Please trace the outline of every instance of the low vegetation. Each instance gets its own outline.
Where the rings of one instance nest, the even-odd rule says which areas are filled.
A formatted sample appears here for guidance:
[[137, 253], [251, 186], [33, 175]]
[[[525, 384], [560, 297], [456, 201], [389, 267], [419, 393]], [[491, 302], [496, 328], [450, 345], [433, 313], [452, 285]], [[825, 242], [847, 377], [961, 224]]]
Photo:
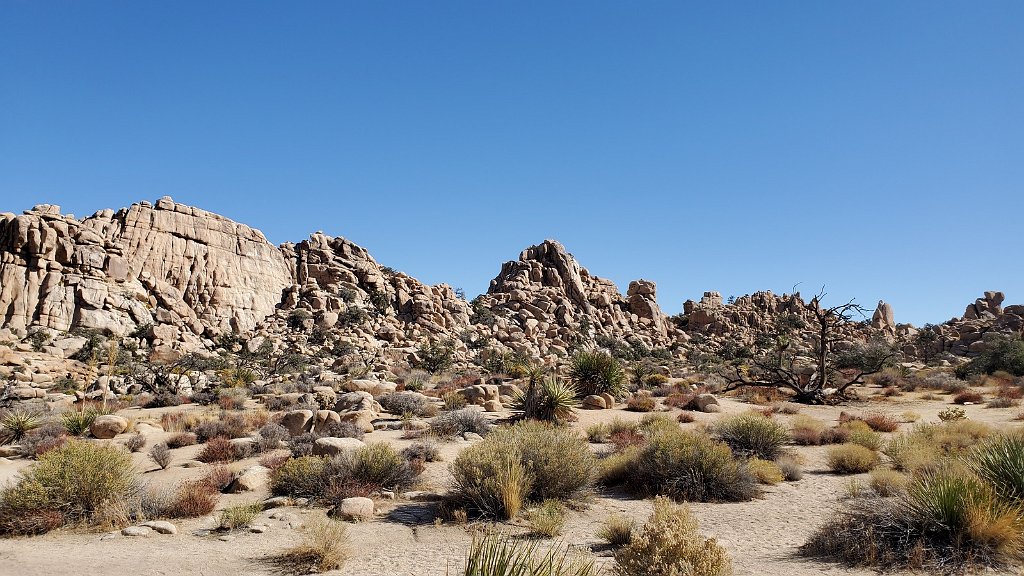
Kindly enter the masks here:
[[614, 571], [617, 576], [675, 576], [680, 575], [705, 576], [724, 576], [732, 573], [731, 562], [724, 548], [713, 539], [703, 537], [698, 531], [698, 524], [686, 505], [673, 503], [668, 498], [656, 498], [654, 505], [654, 512], [645, 525], [634, 533], [630, 539], [615, 555], [616, 565]]

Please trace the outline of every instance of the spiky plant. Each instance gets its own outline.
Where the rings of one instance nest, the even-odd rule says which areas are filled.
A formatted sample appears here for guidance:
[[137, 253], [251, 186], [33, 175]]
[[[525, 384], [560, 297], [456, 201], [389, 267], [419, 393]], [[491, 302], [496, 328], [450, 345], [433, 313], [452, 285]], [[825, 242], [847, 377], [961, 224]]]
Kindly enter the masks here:
[[583, 351], [576, 354], [572, 359], [570, 369], [570, 379], [576, 388], [578, 396], [582, 397], [597, 394], [608, 393], [614, 396], [621, 396], [625, 389], [625, 372], [617, 359], [607, 353], [594, 351]]
[[571, 553], [568, 547], [554, 546], [542, 555], [538, 550], [538, 542], [518, 539], [506, 534], [498, 533], [491, 533], [473, 539], [465, 565], [463, 576], [594, 576], [598, 573], [593, 560]]
[[968, 465], [976, 474], [991, 485], [1000, 497], [1024, 503], [1024, 436], [1017, 435], [999, 437], [984, 444], [972, 451], [967, 458]]
[[63, 424], [70, 435], [77, 436], [83, 436], [88, 432], [92, 424], [100, 414], [93, 408], [86, 408], [82, 410], [73, 410], [65, 412], [61, 416]]
[[41, 423], [41, 417], [36, 413], [20, 409], [16, 409], [5, 413], [0, 418], [0, 443], [4, 443], [7, 441], [16, 442], [20, 440], [29, 432], [39, 427]]
[[518, 395], [513, 406], [514, 410], [521, 412], [524, 418], [561, 424], [574, 419], [573, 409], [578, 406], [577, 391], [573, 385], [554, 377], [548, 377], [539, 380], [531, 379], [526, 391]]

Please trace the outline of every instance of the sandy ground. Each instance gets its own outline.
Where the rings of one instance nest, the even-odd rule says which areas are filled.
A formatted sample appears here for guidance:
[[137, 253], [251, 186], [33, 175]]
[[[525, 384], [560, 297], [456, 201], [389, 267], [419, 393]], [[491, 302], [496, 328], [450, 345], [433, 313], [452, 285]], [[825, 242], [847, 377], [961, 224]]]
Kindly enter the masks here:
[[[168, 575], [280, 574], [268, 559], [301, 539], [301, 530], [295, 526], [323, 514], [322, 510], [288, 508], [295, 517], [291, 522], [265, 518], [273, 511], [263, 512], [263, 521], [271, 527], [263, 534], [237, 532], [230, 541], [219, 541], [219, 534], [197, 536], [194, 532], [215, 526], [214, 517], [176, 522], [179, 532], [175, 535], [153, 535], [141, 538], [64, 532], [29, 538], [0, 540], [0, 576], [40, 576], [66, 573], [145, 576]], [[852, 570], [842, 566], [803, 559], [796, 556], [797, 547], [840, 506], [851, 480], [867, 476], [836, 476], [825, 470], [825, 447], [793, 447], [806, 461], [803, 480], [766, 488], [761, 498], [745, 503], [691, 505], [704, 533], [718, 539], [729, 550], [737, 575], [796, 576], [818, 574], [874, 574], [869, 570]], [[474, 530], [481, 525], [434, 524], [427, 503], [382, 500], [376, 520], [348, 525], [352, 556], [343, 569], [330, 573], [357, 576], [383, 575], [440, 576], [459, 573]], [[617, 494], [597, 494], [572, 511], [559, 541], [596, 556], [599, 564], [611, 566], [611, 554], [594, 535], [606, 517], [617, 512], [642, 523], [651, 512], [651, 502]], [[842, 409], [854, 413], [880, 411], [897, 417], [907, 410], [920, 414], [922, 421], [937, 421], [937, 412], [950, 405], [948, 397], [924, 402], [916, 393], [897, 398], [864, 402], [844, 407], [803, 407], [801, 412], [834, 423]], [[193, 446], [174, 451], [174, 465], [161, 472], [142, 454], [135, 455], [137, 465], [149, 482], [163, 484], [203, 475], [204, 469], [183, 467], [200, 448]], [[447, 465], [468, 442], [454, 442], [441, 445], [445, 462], [429, 464], [418, 488], [443, 492], [448, 482]], [[1012, 419], [1020, 408], [988, 409], [981, 406], [965, 406], [970, 418], [1000, 426], [1021, 426]], [[614, 418], [639, 419], [644, 415], [617, 409], [581, 412], [577, 428]], [[697, 422], [683, 426], [698, 427], [725, 415], [749, 410], [751, 405], [723, 398], [721, 414], [697, 414]], [[0, 483], [12, 480], [30, 461], [15, 459], [0, 462]], [[400, 448], [412, 442], [400, 438], [401, 432], [373, 432], [365, 441], [388, 441]], [[223, 495], [220, 507], [259, 500], [267, 494]], [[149, 443], [159, 442], [166, 433], [151, 433]], [[235, 462], [232, 467], [238, 470], [256, 461]], [[793, 416], [777, 415], [785, 423]]]

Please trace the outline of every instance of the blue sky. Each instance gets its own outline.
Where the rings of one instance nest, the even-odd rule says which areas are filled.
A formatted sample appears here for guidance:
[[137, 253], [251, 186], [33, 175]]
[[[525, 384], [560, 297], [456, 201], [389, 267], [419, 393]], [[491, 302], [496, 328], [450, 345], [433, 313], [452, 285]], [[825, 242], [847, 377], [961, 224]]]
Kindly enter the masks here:
[[426, 2], [152, 2], [3, 0], [0, 4], [0, 211], [18, 212], [38, 203], [55, 203], [78, 215], [167, 195], [260, 228], [273, 242], [296, 241], [319, 229], [366, 246], [379, 261], [431, 283], [446, 282], [480, 294], [504, 261], [546, 238], [560, 239], [592, 273], [613, 279], [622, 289], [639, 276], [657, 281], [659, 301], [669, 314], [708, 289], [734, 296], [763, 289], [812, 292], [824, 284], [836, 300], [854, 297], [871, 308], [882, 297], [894, 305], [897, 321], [919, 323], [948, 320], [986, 289], [1004, 289], [1010, 302], [1024, 302], [1021, 226], [1024, 202], [1024, 2]]

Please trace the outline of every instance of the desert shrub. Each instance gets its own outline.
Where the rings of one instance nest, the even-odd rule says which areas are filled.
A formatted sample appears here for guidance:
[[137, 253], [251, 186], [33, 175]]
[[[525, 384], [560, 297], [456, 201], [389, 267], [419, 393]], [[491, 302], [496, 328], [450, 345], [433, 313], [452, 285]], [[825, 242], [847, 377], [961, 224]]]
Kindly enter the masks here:
[[539, 382], [532, 381], [524, 392], [515, 397], [512, 409], [522, 414], [524, 418], [559, 424], [576, 419], [573, 411], [579, 404], [575, 387], [571, 384], [555, 377], [542, 378]]
[[595, 469], [594, 458], [585, 440], [571, 431], [536, 422], [523, 422], [511, 427], [494, 431], [483, 442], [479, 442], [462, 451], [450, 468], [453, 478], [454, 493], [459, 501], [485, 515], [508, 519], [514, 517], [525, 502], [538, 502], [548, 499], [573, 499], [586, 492], [592, 484]]
[[313, 498], [322, 492], [324, 485], [324, 475], [328, 462], [327, 458], [312, 456], [301, 456], [287, 461], [271, 475], [271, 490], [274, 495], [308, 498]]
[[147, 445], [146, 437], [140, 433], [135, 433], [128, 438], [125, 443], [125, 447], [131, 452], [139, 452]]
[[800, 415], [793, 419], [790, 432], [793, 442], [799, 445], [819, 445], [823, 443], [822, 439], [822, 435], [826, 428], [825, 422], [805, 415]]
[[312, 431], [291, 437], [288, 441], [288, 447], [293, 457], [298, 458], [312, 455], [315, 441], [323, 436], [320, 434]]
[[431, 440], [422, 440], [414, 443], [401, 451], [401, 456], [407, 460], [419, 460], [423, 462], [434, 462], [441, 461], [441, 457], [439, 449], [436, 443]]
[[130, 455], [119, 447], [78, 441], [71, 441], [40, 456], [36, 465], [26, 470], [17, 483], [0, 490], [0, 534], [28, 534], [44, 532], [65, 524], [78, 523], [94, 526], [115, 526], [127, 521], [127, 511], [132, 508], [139, 492], [138, 476], [133, 468]]
[[637, 393], [630, 397], [627, 403], [627, 410], [639, 412], [650, 412], [654, 410], [656, 406], [656, 401], [650, 394], [644, 393]]
[[219, 516], [219, 528], [227, 530], [234, 530], [248, 526], [262, 511], [262, 504], [258, 502], [247, 504], [242, 504], [231, 506], [222, 510]]
[[167, 438], [166, 446], [172, 449], [175, 449], [196, 444], [197, 440], [196, 434], [189, 432], [181, 432]]
[[909, 478], [905, 475], [893, 470], [885, 469], [874, 469], [870, 475], [869, 484], [873, 491], [880, 496], [885, 497], [892, 496], [903, 492], [906, 488], [909, 482]]
[[677, 421], [682, 424], [695, 422], [696, 418], [694, 415], [688, 412], [681, 412], [677, 417]]
[[418, 350], [419, 363], [419, 367], [432, 374], [436, 374], [444, 371], [451, 367], [455, 359], [455, 342], [449, 339], [437, 341], [431, 340]]
[[1018, 399], [1014, 399], [1000, 396], [990, 399], [986, 404], [986, 408], [998, 409], [1001, 408], [1008, 408], [1017, 406], [1021, 403]]
[[715, 425], [714, 430], [715, 434], [739, 454], [754, 456], [767, 460], [772, 460], [777, 456], [789, 438], [786, 428], [782, 425], [770, 418], [755, 414], [745, 414], [724, 419]]
[[1024, 376], [1024, 338], [1002, 338], [992, 346], [970, 361], [957, 367], [956, 372], [957, 377], [962, 379], [977, 374], [992, 374], [998, 371], [1002, 371], [1017, 376]]
[[821, 444], [825, 445], [830, 444], [840, 444], [845, 443], [849, 440], [850, 432], [848, 428], [841, 426], [833, 426], [822, 431], [820, 438]]
[[955, 395], [953, 401], [956, 404], [962, 405], [967, 404], [977, 404], [982, 402], [984, 398], [982, 394], [972, 390], [965, 390]]
[[633, 465], [637, 458], [638, 447], [634, 446], [604, 455], [596, 461], [596, 477], [598, 485], [609, 487], [625, 485], [629, 480]]
[[286, 567], [288, 571], [296, 574], [319, 573], [340, 569], [349, 558], [349, 541], [346, 526], [342, 523], [327, 519], [311, 523], [304, 528], [304, 536], [302, 542], [288, 549], [274, 560], [276, 564]]
[[669, 382], [669, 378], [662, 374], [654, 373], [646, 375], [642, 379], [642, 383], [645, 387], [654, 388], [665, 385]]
[[83, 436], [87, 434], [92, 424], [100, 414], [95, 410], [90, 408], [86, 408], [81, 410], [70, 410], [61, 414], [61, 420], [68, 433], [73, 436]]
[[167, 445], [162, 443], [159, 443], [152, 446], [148, 454], [151, 459], [162, 469], [166, 469], [170, 465], [172, 458], [170, 451]]
[[860, 420], [849, 421], [842, 425], [848, 432], [847, 443], [860, 445], [871, 450], [877, 450], [881, 448], [883, 440], [881, 435], [864, 422]]
[[963, 408], [955, 407], [948, 407], [938, 413], [938, 418], [943, 422], [949, 422], [963, 420], [967, 418], [965, 410]]
[[473, 537], [463, 571], [464, 576], [597, 576], [598, 572], [593, 560], [571, 551], [568, 547], [554, 546], [542, 554], [538, 549], [537, 541], [525, 541], [506, 534], [496, 533], [488, 533], [481, 537]]
[[443, 393], [441, 397], [444, 411], [455, 411], [463, 409], [468, 405], [468, 403], [465, 397], [457, 392], [453, 391]]
[[669, 431], [665, 430], [654, 435], [635, 452], [636, 458], [628, 468], [628, 488], [643, 495], [666, 495], [678, 500], [699, 501], [744, 501], [752, 499], [757, 492], [755, 481], [744, 463], [735, 458], [728, 445], [715, 441], [704, 434], [679, 430]]
[[873, 414], [869, 414], [862, 417], [862, 419], [873, 431], [890, 433], [896, 431], [899, 427], [899, 422], [885, 414], [877, 413]]
[[779, 414], [794, 415], [799, 414], [802, 408], [800, 405], [792, 402], [783, 402], [773, 406], [776, 412], [781, 413]]
[[285, 442], [291, 438], [289, 431], [284, 427], [275, 423], [267, 423], [258, 430], [256, 446], [258, 452], [263, 453], [279, 448], [283, 442]]
[[[664, 403], [667, 407], [686, 410], [690, 408], [697, 395], [696, 393], [688, 392], [675, 392], [673, 391], [665, 396]], [[657, 395], [657, 390], [654, 395]]]
[[444, 413], [432, 419], [430, 423], [430, 432], [441, 438], [455, 438], [467, 432], [471, 432], [483, 435], [488, 433], [488, 422], [483, 413], [472, 409], [462, 409]]
[[387, 412], [397, 415], [410, 415], [420, 417], [432, 417], [436, 415], [437, 411], [436, 407], [430, 399], [418, 393], [410, 392], [394, 392], [381, 396], [379, 399], [380, 404]]
[[208, 515], [215, 509], [218, 499], [218, 490], [203, 481], [191, 481], [182, 483], [170, 489], [148, 489], [143, 495], [141, 503], [141, 512], [144, 517], [150, 519], [163, 519], [194, 518]]
[[15, 409], [3, 413], [0, 417], [0, 444], [10, 442], [16, 442], [21, 440], [25, 435], [39, 427], [42, 423], [42, 419], [38, 413], [20, 409]]
[[30, 458], [36, 458], [53, 449], [61, 446], [67, 441], [68, 437], [66, 429], [62, 424], [55, 422], [47, 422], [32, 430], [26, 433], [19, 442], [20, 448], [19, 452], [22, 456]]
[[180, 395], [169, 392], [160, 392], [149, 397], [142, 406], [146, 408], [158, 408], [179, 406], [185, 402], [185, 398]]
[[608, 441], [610, 435], [608, 426], [603, 423], [597, 423], [587, 427], [586, 432], [588, 441], [592, 443], [604, 443]]
[[397, 453], [392, 446], [384, 442], [377, 442], [361, 447], [355, 451], [350, 473], [354, 481], [380, 488], [396, 489], [410, 486], [413, 482], [415, 476], [410, 468], [409, 463]]
[[597, 537], [603, 540], [613, 547], [620, 547], [629, 543], [636, 528], [636, 523], [632, 520], [625, 516], [620, 514], [612, 514], [606, 519], [597, 533]]
[[582, 351], [573, 356], [569, 370], [570, 379], [574, 385], [579, 397], [597, 394], [608, 393], [614, 396], [621, 396], [625, 389], [625, 372], [617, 359], [607, 353], [592, 351]]
[[616, 564], [615, 573], [619, 576], [674, 576], [683, 574], [697, 576], [724, 576], [731, 574], [732, 568], [726, 550], [714, 540], [703, 537], [698, 531], [698, 524], [686, 505], [673, 503], [668, 498], [656, 498], [654, 505], [654, 512], [645, 525], [636, 532], [628, 544], [619, 549], [615, 555]]
[[774, 462], [752, 457], [747, 463], [748, 470], [759, 484], [774, 485], [782, 482], [785, 478], [780, 466]]
[[918, 421], [922, 417], [916, 412], [910, 411], [906, 411], [901, 414], [902, 420], [907, 423], [913, 423]]
[[565, 506], [560, 502], [556, 500], [546, 500], [536, 507], [527, 512], [527, 519], [533, 534], [550, 538], [560, 535], [565, 523]]
[[803, 479], [803, 468], [799, 459], [793, 456], [785, 455], [776, 460], [776, 463], [779, 467], [785, 481], [797, 481]]
[[880, 462], [878, 454], [874, 451], [857, 444], [849, 443], [833, 447], [828, 450], [827, 463], [828, 467], [834, 472], [842, 474], [854, 474], [868, 472], [875, 468]]
[[238, 449], [231, 441], [226, 438], [218, 436], [213, 438], [205, 444], [203, 448], [196, 457], [198, 461], [206, 463], [225, 462], [229, 462], [238, 459], [239, 455]]

